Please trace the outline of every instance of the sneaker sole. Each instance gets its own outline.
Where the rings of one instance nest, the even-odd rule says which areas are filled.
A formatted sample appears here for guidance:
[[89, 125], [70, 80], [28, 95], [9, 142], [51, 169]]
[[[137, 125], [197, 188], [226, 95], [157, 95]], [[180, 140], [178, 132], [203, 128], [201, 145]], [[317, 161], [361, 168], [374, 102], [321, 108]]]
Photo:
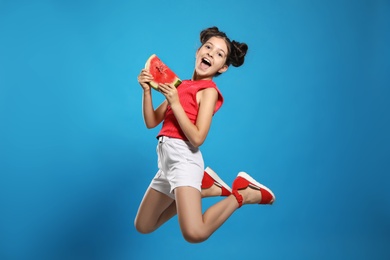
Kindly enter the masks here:
[[254, 179], [248, 174], [245, 172], [239, 172], [237, 176], [241, 177], [247, 180], [251, 183], [255, 185], [260, 188], [264, 189], [269, 192], [272, 196], [274, 201], [276, 200], [276, 198], [272, 191], [267, 187], [258, 182]]
[[211, 168], [207, 167], [205, 170], [205, 172], [206, 172], [217, 182], [230, 192], [232, 192], [231, 188], [214, 172]]

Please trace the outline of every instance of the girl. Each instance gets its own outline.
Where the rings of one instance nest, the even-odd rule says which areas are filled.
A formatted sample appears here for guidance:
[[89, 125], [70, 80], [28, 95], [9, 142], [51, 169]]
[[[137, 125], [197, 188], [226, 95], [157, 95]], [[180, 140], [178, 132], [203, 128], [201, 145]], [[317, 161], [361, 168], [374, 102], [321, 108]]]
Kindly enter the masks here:
[[[228, 70], [230, 64], [236, 67], [242, 66], [248, 48], [247, 44], [232, 41], [216, 27], [203, 30], [200, 34], [201, 47], [196, 51], [195, 69], [191, 80], [184, 80], [178, 88], [167, 84], [159, 84], [159, 91], [167, 98], [159, 107], [153, 109], [151, 88], [148, 83], [152, 80], [151, 74], [144, 69], [138, 76], [138, 80], [143, 90], [143, 116], [147, 128], [153, 128], [163, 122], [162, 128], [158, 135], [157, 151], [158, 155], [158, 171], [147, 190], [141, 203], [135, 221], [135, 227], [141, 233], [151, 233], [172, 217], [177, 214], [182, 234], [187, 241], [194, 243], [204, 241], [226, 221], [233, 212], [244, 204], [273, 204], [275, 197], [271, 190], [256, 181], [244, 172], [240, 172], [234, 181], [231, 190], [216, 173], [209, 168], [204, 171], [204, 162], [199, 148], [205, 140], [210, 127], [213, 115], [221, 106], [223, 102], [223, 97], [212, 79]], [[226, 196], [223, 200], [213, 205], [202, 215], [201, 197]]]

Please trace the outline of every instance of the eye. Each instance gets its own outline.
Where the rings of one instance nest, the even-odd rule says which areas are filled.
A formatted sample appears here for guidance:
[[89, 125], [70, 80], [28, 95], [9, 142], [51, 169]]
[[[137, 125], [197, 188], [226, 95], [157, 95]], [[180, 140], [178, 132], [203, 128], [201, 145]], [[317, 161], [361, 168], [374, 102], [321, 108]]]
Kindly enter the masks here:
[[218, 55], [219, 57], [223, 57], [223, 54], [222, 53], [218, 53]]
[[209, 45], [205, 45], [205, 48], [210, 49], [212, 47]]

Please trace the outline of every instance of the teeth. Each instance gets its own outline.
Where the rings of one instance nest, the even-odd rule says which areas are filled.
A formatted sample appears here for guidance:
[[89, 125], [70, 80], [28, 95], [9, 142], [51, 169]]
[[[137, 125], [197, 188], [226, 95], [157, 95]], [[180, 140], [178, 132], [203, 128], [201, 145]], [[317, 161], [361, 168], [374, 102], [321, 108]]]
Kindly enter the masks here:
[[211, 64], [210, 60], [209, 60], [205, 58], [203, 58], [203, 61], [207, 63], [209, 64], [207, 65], [211, 65]]

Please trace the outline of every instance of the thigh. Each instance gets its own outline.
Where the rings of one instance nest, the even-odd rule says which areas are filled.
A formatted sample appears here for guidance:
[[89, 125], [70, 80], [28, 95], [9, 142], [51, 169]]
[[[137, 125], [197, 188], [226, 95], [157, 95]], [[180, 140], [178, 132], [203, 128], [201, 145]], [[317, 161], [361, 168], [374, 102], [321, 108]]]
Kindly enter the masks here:
[[190, 187], [179, 187], [175, 189], [176, 205], [179, 223], [182, 231], [185, 232], [186, 230], [195, 229], [201, 228], [203, 221], [201, 199], [201, 194], [196, 188]]
[[[149, 187], [146, 192], [139, 207], [136, 217], [135, 222], [136, 228], [147, 233], [152, 231], [157, 228], [164, 222], [176, 214], [176, 208], [174, 204], [174, 200], [168, 196], [154, 189]], [[164, 214], [167, 216], [166, 219], [161, 219]], [[169, 208], [171, 212], [166, 212]], [[161, 223], [159, 223], [163, 220], [165, 220]]]

